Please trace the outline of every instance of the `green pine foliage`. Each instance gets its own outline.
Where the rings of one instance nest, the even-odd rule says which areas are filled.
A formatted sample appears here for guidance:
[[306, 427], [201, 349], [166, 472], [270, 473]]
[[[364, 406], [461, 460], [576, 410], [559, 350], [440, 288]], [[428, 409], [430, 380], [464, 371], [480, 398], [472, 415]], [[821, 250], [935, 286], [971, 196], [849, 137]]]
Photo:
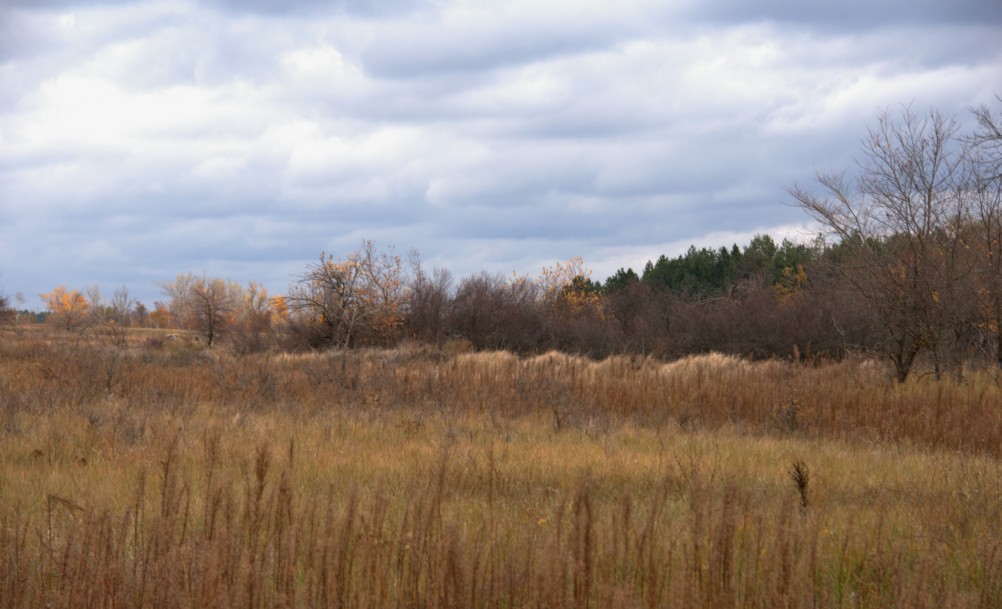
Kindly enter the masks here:
[[[655, 262], [648, 261], [640, 281], [651, 287], [674, 294], [702, 298], [714, 297], [731, 293], [741, 283], [756, 280], [770, 285], [781, 281], [785, 269], [792, 269], [809, 264], [820, 250], [816, 247], [784, 239], [779, 246], [770, 235], [756, 235], [742, 250], [735, 243], [730, 249], [723, 247], [716, 249], [690, 247], [685, 254], [672, 258], [663, 255]], [[621, 270], [607, 281], [607, 291], [610, 285], [620, 286], [626, 273]]]

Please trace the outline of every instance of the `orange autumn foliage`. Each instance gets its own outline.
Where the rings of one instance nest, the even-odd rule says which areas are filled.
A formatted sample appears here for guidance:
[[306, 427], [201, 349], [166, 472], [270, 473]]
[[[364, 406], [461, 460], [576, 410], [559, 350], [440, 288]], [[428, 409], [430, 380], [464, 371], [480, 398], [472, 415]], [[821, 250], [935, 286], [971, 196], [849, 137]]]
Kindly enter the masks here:
[[44, 301], [54, 323], [68, 331], [76, 329], [82, 325], [89, 319], [90, 305], [83, 294], [75, 290], [68, 290], [63, 286], [59, 286], [49, 293], [41, 294], [40, 298]]

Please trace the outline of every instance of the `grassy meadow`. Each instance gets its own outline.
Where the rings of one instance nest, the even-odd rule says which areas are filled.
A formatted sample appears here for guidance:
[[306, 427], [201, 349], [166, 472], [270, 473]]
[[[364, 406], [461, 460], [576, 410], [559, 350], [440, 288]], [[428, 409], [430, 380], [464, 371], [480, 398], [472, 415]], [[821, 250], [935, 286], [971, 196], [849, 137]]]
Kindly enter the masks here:
[[753, 363], [713, 354], [671, 362], [624, 356], [597, 362], [555, 353], [529, 358], [414, 345], [386, 351], [238, 355], [148, 333], [111, 337], [6, 330], [0, 336], [0, 607], [353, 607], [452, 608], [499, 607], [1002, 607], [1002, 393], [996, 372], [971, 372], [964, 382], [920, 376], [901, 386], [882, 364], [862, 359], [809, 367], [776, 361]]

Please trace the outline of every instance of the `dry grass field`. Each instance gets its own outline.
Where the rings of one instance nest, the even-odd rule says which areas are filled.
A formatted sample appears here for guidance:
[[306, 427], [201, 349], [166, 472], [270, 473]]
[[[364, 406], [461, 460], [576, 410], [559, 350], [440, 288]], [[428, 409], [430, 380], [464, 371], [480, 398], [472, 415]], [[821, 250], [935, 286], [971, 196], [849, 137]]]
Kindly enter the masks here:
[[898, 386], [881, 364], [860, 360], [810, 367], [709, 355], [668, 363], [629, 356], [596, 362], [554, 353], [524, 360], [505, 353], [461, 353], [414, 346], [395, 350], [240, 356], [154, 335], [130, 335], [127, 340], [9, 331], [0, 336], [0, 607], [339, 607], [464, 608], [487, 607], [1002, 607], [1002, 391], [993, 371], [972, 373], [964, 383], [922, 377]]

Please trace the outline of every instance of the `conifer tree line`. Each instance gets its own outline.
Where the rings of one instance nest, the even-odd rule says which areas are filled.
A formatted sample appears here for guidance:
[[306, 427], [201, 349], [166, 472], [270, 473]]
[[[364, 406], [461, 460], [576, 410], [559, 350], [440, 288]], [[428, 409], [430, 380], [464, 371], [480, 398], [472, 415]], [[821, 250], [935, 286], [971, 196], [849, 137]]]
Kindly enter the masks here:
[[789, 186], [790, 200], [816, 221], [822, 232], [811, 240], [796, 242], [759, 235], [746, 244], [697, 249], [647, 262], [640, 272], [623, 268], [603, 281], [594, 280], [580, 257], [548, 267], [535, 277], [481, 273], [457, 279], [447, 269], [425, 269], [416, 254], [402, 257], [392, 249], [365, 240], [357, 250], [339, 257], [323, 253], [280, 295], [270, 295], [262, 286], [188, 274], [158, 283], [164, 296], [149, 310], [121, 288], [106, 300], [95, 287], [82, 293], [60, 287], [42, 296], [50, 322], [66, 330], [136, 326], [171, 328], [199, 335], [209, 347], [222, 343], [241, 352], [394, 346], [406, 340], [480, 350], [503, 349], [526, 354], [554, 349], [596, 357], [626, 353], [672, 358], [714, 350], [754, 358], [790, 357], [813, 361], [864, 352], [892, 362], [897, 380], [906, 381], [917, 362], [926, 362], [933, 373], [962, 375], [966, 366], [1002, 363], [1002, 119], [989, 105], [972, 109], [976, 128], [963, 132], [957, 119], [934, 110], [921, 114], [908, 107], [881, 113], [862, 140], [856, 166], [816, 175], [811, 182]]

